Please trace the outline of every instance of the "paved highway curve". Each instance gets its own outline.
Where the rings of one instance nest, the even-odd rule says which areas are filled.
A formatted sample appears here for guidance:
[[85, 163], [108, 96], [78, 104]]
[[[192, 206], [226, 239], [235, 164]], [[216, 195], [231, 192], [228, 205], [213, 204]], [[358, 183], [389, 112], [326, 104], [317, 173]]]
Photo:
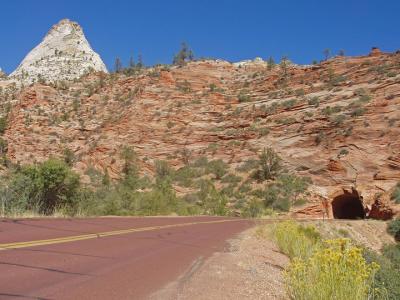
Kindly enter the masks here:
[[1, 219], [0, 224], [0, 299], [144, 299], [184, 273], [196, 259], [209, 256], [214, 252], [223, 250], [227, 240], [252, 225], [252, 221], [240, 219], [213, 217], [146, 217], [140, 218], [107, 217], [103, 218], [59, 219]]

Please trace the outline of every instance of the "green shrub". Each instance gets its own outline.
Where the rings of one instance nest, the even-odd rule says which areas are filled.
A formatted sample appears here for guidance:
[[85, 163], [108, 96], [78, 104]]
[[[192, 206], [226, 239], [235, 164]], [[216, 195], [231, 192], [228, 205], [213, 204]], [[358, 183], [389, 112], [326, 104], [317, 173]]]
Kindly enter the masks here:
[[313, 97], [309, 99], [308, 100], [308, 104], [312, 106], [317, 107], [319, 106], [320, 102], [318, 97]]
[[172, 170], [168, 163], [168, 162], [161, 160], [157, 160], [155, 163], [155, 171], [157, 178], [162, 179], [164, 179], [173, 175], [173, 168]]
[[400, 204], [400, 183], [397, 183], [397, 184], [394, 190], [391, 195], [391, 199], [397, 203], [398, 204]]
[[253, 174], [253, 178], [259, 181], [263, 181], [273, 179], [279, 175], [283, 167], [281, 161], [281, 159], [277, 153], [271, 148], [264, 149], [263, 152], [259, 156], [259, 164], [258, 169]]
[[226, 215], [228, 211], [226, 207], [228, 200], [225, 195], [217, 190], [211, 181], [207, 180], [201, 180], [199, 183], [200, 189], [197, 195], [201, 202], [201, 205], [203, 209], [203, 213], [211, 215]]
[[198, 169], [193, 168], [189, 166], [185, 166], [175, 171], [173, 176], [174, 180], [175, 181], [179, 183], [181, 185], [186, 187], [190, 187], [192, 185], [193, 179], [201, 176], [202, 172]]
[[352, 109], [351, 115], [352, 117], [356, 117], [361, 116], [366, 112], [366, 109], [362, 107], [359, 107], [355, 108], [353, 111]]
[[[400, 244], [399, 243], [395, 244], [385, 245], [382, 250], [384, 256], [388, 259], [389, 259], [393, 266], [395, 268], [400, 271]], [[399, 283], [399, 287], [400, 289], [400, 285]]]
[[0, 117], [0, 135], [4, 134], [5, 131], [7, 127], [7, 121], [6, 117]]
[[251, 101], [251, 97], [243, 91], [240, 91], [239, 96], [238, 94], [238, 99], [239, 103], [247, 102]]
[[293, 107], [297, 102], [296, 99], [289, 99], [291, 100], [287, 100], [282, 103], [282, 106], [286, 109]]
[[228, 165], [220, 159], [216, 160], [213, 160], [209, 162], [206, 168], [206, 172], [209, 173], [211, 173], [215, 175], [215, 179], [219, 180], [227, 173]]
[[208, 158], [204, 156], [202, 156], [195, 160], [193, 164], [191, 165], [194, 167], [200, 168], [201, 167], [206, 167], [208, 164]]
[[248, 172], [255, 169], [259, 166], [259, 161], [254, 159], [249, 159], [241, 164], [241, 165], [236, 168], [237, 171], [242, 172]]
[[6, 205], [9, 212], [18, 210], [21, 211], [35, 211], [41, 214], [50, 215], [57, 209], [65, 207], [74, 207], [76, 204], [76, 197], [79, 191], [80, 184], [79, 175], [72, 171], [67, 164], [61, 161], [52, 158], [37, 165], [27, 166], [17, 170], [13, 173], [9, 185], [10, 189]]
[[390, 234], [395, 237], [396, 240], [400, 241], [400, 218], [398, 218], [389, 222], [387, 230], [389, 234]]
[[243, 211], [242, 216], [245, 217], [252, 218], [256, 218], [261, 216], [263, 212], [263, 204], [259, 200], [252, 198], [243, 209]]
[[314, 226], [305, 226], [299, 225], [293, 221], [287, 221], [276, 224], [272, 231], [274, 239], [276, 242], [280, 250], [290, 258], [292, 259], [296, 258], [305, 259], [310, 257], [316, 249], [320, 247], [320, 235]]
[[398, 246], [394, 245], [389, 246], [385, 246], [383, 250], [383, 255], [379, 255], [379, 254], [371, 250], [365, 249], [363, 255], [368, 263], [376, 262], [379, 266], [379, 270], [376, 272], [374, 285], [378, 290], [383, 292], [383, 297], [375, 297], [380, 298], [393, 300], [400, 299], [400, 250]]
[[241, 182], [242, 178], [242, 177], [232, 174], [228, 174], [222, 178], [221, 182], [224, 183], [236, 183]]

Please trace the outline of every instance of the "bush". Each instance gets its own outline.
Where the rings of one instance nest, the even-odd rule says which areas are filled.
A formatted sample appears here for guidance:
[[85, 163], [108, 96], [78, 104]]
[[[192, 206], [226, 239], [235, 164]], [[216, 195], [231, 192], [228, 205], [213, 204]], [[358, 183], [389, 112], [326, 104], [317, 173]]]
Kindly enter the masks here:
[[57, 209], [68, 207], [73, 208], [76, 204], [76, 197], [79, 191], [80, 184], [79, 175], [72, 171], [65, 162], [54, 159], [50, 159], [37, 165], [28, 166], [14, 172], [9, 185], [11, 187], [7, 201], [6, 208], [9, 212], [17, 210], [22, 211], [35, 211], [41, 214], [50, 215]]
[[284, 174], [284, 175], [279, 176], [277, 182], [270, 183], [266, 186], [265, 190], [256, 196], [263, 198], [265, 206], [272, 208], [276, 210], [285, 211], [289, 211], [290, 207], [298, 202], [298, 196], [306, 191], [310, 182], [309, 178], [304, 178], [293, 175]]
[[391, 199], [397, 203], [398, 204], [400, 204], [400, 183], [397, 183], [397, 184], [394, 190], [391, 195]]
[[155, 163], [155, 171], [157, 178], [162, 179], [164, 179], [173, 175], [173, 171], [166, 161], [161, 160], [157, 160]]
[[227, 173], [228, 165], [220, 159], [216, 160], [214, 160], [209, 162], [207, 166], [206, 171], [207, 173], [211, 173], [215, 175], [215, 179], [219, 180]]
[[[394, 268], [396, 268], [399, 272], [400, 270], [400, 244], [398, 243], [396, 244], [385, 245], [382, 250], [383, 254], [386, 258], [390, 260]], [[400, 289], [400, 285], [399, 283], [399, 287]]]
[[375, 298], [377, 290], [373, 288], [374, 277], [379, 267], [376, 263], [368, 264], [362, 255], [362, 249], [352, 246], [348, 239], [325, 240], [324, 247], [317, 249], [309, 259], [299, 258], [294, 259], [287, 270], [285, 274], [290, 299], [314, 300], [321, 299], [334, 299], [343, 300], [352, 299], [361, 300]]
[[201, 203], [203, 209], [203, 213], [211, 215], [226, 215], [227, 213], [226, 205], [228, 201], [225, 195], [217, 190], [211, 181], [207, 180], [201, 180], [199, 186], [200, 184], [200, 191], [196, 194]]
[[251, 101], [251, 97], [243, 91], [240, 91], [239, 96], [238, 94], [238, 99], [239, 103], [247, 102]]
[[5, 131], [7, 127], [7, 119], [4, 117], [0, 117], [0, 135], [4, 134]]
[[275, 183], [270, 183], [272, 184], [267, 185], [264, 191], [261, 191], [261, 195], [258, 195], [264, 199], [264, 203], [265, 207], [271, 208], [275, 210], [283, 211], [288, 212], [290, 209], [291, 204], [289, 198], [285, 196], [282, 192], [282, 190], [279, 185]]
[[314, 106], [314, 107], [318, 107], [320, 103], [319, 98], [317, 97], [313, 97], [309, 99], [308, 100], [308, 104]]
[[263, 206], [262, 202], [258, 201], [258, 200], [253, 198], [253, 199], [250, 200], [244, 208], [243, 211], [242, 216], [245, 217], [252, 218], [256, 218], [262, 215], [263, 211]]
[[174, 181], [178, 182], [181, 185], [186, 187], [190, 187], [192, 185], [193, 179], [193, 178], [201, 177], [202, 173], [199, 169], [192, 168], [188, 166], [185, 166], [175, 171], [174, 176]]
[[292, 259], [296, 258], [305, 259], [310, 257], [313, 253], [320, 245], [320, 236], [314, 226], [305, 226], [299, 225], [293, 221], [287, 221], [276, 224], [273, 230], [273, 236], [280, 250], [290, 258]]
[[390, 221], [387, 228], [388, 233], [395, 237], [396, 240], [399, 241], [400, 241], [400, 218], [397, 218], [397, 219]]
[[[394, 245], [385, 246], [383, 250], [383, 255], [379, 255], [379, 254], [371, 250], [365, 249], [363, 255], [367, 262], [370, 263], [374, 262], [379, 265], [379, 269], [375, 276], [375, 286], [378, 290], [382, 292], [384, 299], [400, 299], [400, 268], [399, 270], [400, 249]], [[397, 256], [397, 265], [396, 262], [396, 258]]]
[[253, 159], [249, 159], [236, 168], [237, 171], [242, 172], [248, 172], [255, 169], [259, 166], [259, 164], [258, 160]]
[[258, 169], [253, 175], [254, 178], [259, 181], [263, 181], [271, 179], [273, 179], [277, 176], [278, 176], [282, 169], [281, 159], [277, 153], [271, 148], [267, 148], [266, 150], [265, 147], [263, 151], [259, 156], [259, 165]]
[[228, 174], [222, 178], [221, 182], [224, 183], [237, 183], [241, 182], [242, 178], [242, 177], [232, 174]]

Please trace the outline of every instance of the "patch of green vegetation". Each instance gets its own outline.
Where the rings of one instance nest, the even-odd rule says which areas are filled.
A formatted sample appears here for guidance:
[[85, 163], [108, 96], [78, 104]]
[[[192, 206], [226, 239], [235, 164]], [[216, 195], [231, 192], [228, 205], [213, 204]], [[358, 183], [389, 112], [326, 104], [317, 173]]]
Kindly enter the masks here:
[[208, 174], [212, 173], [215, 177], [215, 179], [220, 180], [226, 174], [228, 169], [228, 165], [220, 159], [216, 160], [213, 160], [209, 162], [206, 168], [206, 173]]
[[395, 201], [395, 203], [400, 204], [400, 182], [398, 182], [391, 195], [391, 200]]
[[238, 99], [239, 103], [249, 102], [251, 101], [251, 97], [249, 96], [247, 92], [242, 90], [242, 92], [241, 90], [238, 96]]
[[395, 237], [396, 240], [399, 241], [400, 241], [400, 217], [389, 222], [387, 230], [389, 234], [390, 234]]
[[0, 135], [4, 134], [4, 133], [6, 129], [8, 124], [7, 123], [7, 118], [5, 117], [0, 117]]
[[242, 177], [232, 174], [228, 174], [224, 176], [221, 180], [222, 183], [238, 183], [242, 181]]
[[259, 164], [258, 160], [254, 159], [248, 159], [235, 169], [237, 170], [237, 171], [246, 173], [257, 168]]
[[258, 164], [258, 168], [252, 175], [253, 178], [261, 182], [267, 180], [274, 179], [279, 175], [283, 168], [281, 159], [277, 153], [271, 148], [264, 148], [262, 152], [259, 156]]
[[286, 109], [292, 108], [297, 102], [296, 99], [289, 99], [291, 100], [287, 100], [283, 102], [282, 103], [282, 107]]
[[318, 97], [315, 96], [309, 99], [308, 100], [308, 104], [315, 107], [318, 107], [320, 103], [320, 101]]

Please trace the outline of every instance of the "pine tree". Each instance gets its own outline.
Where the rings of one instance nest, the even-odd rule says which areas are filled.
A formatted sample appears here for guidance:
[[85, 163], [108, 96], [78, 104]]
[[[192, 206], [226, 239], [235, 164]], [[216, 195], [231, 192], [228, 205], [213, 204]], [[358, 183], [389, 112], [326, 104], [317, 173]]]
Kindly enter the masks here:
[[135, 63], [132, 55], [130, 58], [129, 64], [129, 68], [133, 69], [134, 67], [135, 69]]
[[268, 70], [272, 70], [274, 68], [275, 64], [275, 62], [272, 56], [270, 56], [268, 60]]
[[142, 69], [144, 67], [143, 58], [142, 60], [142, 56], [140, 53], [138, 56], [138, 63], [136, 64], [136, 68], [138, 69]]
[[184, 41], [181, 45], [181, 48], [179, 52], [174, 56], [173, 60], [173, 64], [176, 65], [182, 66], [186, 64], [187, 61], [191, 61], [194, 60], [194, 54], [193, 52], [185, 42]]
[[119, 57], [117, 57], [115, 61], [115, 63], [114, 68], [116, 73], [120, 73], [122, 69], [122, 65], [121, 61]]
[[331, 54], [331, 50], [328, 48], [324, 50], [323, 53], [325, 57], [325, 60], [328, 60]]

